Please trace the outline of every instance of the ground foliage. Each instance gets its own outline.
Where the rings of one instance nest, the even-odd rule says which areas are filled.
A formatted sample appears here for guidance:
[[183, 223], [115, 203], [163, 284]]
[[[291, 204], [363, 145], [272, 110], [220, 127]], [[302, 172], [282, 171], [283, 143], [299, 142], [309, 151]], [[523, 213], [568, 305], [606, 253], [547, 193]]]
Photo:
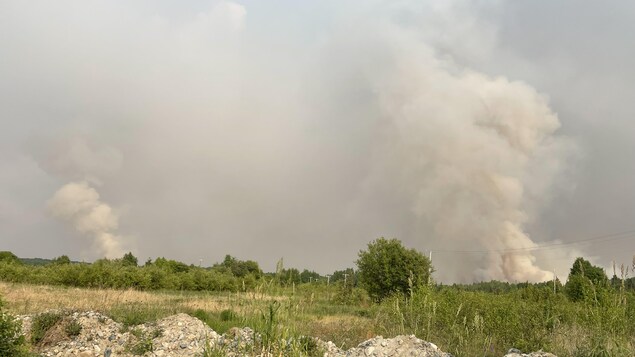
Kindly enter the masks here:
[[230, 267], [223, 264], [207, 268], [189, 265], [173, 260], [162, 258], [147, 262], [142, 266], [137, 266], [137, 259], [129, 253], [122, 259], [101, 259], [91, 263], [73, 263], [65, 256], [52, 260], [48, 265], [29, 265], [23, 264], [18, 260], [0, 260], [0, 280], [9, 282], [42, 284], [94, 288], [103, 288], [151, 290], [232, 291], [251, 289], [262, 274], [256, 263], [249, 261], [245, 262], [232, 258]]
[[[4, 254], [6, 261], [0, 262], [0, 279], [6, 281], [87, 287], [134, 288], [140, 290], [191, 290], [195, 292], [181, 292], [165, 305], [125, 303], [106, 312], [129, 327], [179, 312], [187, 312], [199, 318], [221, 333], [235, 326], [251, 326], [265, 336], [271, 350], [280, 349], [274, 343], [281, 338], [301, 340], [301, 336], [316, 336], [326, 340], [332, 340], [342, 347], [350, 347], [375, 335], [393, 336], [401, 334], [414, 334], [457, 356], [501, 356], [511, 347], [527, 351], [543, 349], [562, 356], [635, 356], [635, 294], [626, 270], [609, 280], [604, 271], [581, 257], [573, 263], [566, 285], [556, 281], [541, 283], [511, 283], [494, 281], [460, 285], [435, 284], [424, 278], [415, 281], [411, 273], [395, 288], [389, 288], [380, 300], [370, 294], [363, 282], [361, 264], [358, 271], [344, 270], [332, 274], [329, 284], [324, 276], [283, 266], [281, 261], [277, 273], [263, 274], [254, 262], [245, 262], [227, 255], [224, 261], [209, 268], [198, 267], [163, 258], [148, 262], [143, 266], [117, 260], [101, 260], [91, 264], [74, 264], [67, 259], [58, 259], [44, 266], [25, 266], [8, 254]], [[205, 293], [205, 299], [222, 296], [223, 310], [203, 310], [174, 304]], [[20, 338], [7, 345], [7, 326], [14, 322], [3, 315], [0, 348], [14, 345], [20, 348]], [[378, 245], [392, 242], [384, 240]]]
[[405, 294], [414, 287], [428, 283], [432, 268], [430, 260], [421, 253], [413, 249], [406, 249], [399, 240], [380, 238], [368, 244], [367, 250], [359, 251], [359, 258], [356, 263], [359, 271], [359, 281], [373, 299], [379, 301], [395, 293]]
[[14, 316], [8, 313], [4, 308], [2, 299], [0, 299], [0, 357], [9, 357], [26, 355], [25, 343], [25, 339], [23, 335], [21, 335], [21, 324], [15, 320]]

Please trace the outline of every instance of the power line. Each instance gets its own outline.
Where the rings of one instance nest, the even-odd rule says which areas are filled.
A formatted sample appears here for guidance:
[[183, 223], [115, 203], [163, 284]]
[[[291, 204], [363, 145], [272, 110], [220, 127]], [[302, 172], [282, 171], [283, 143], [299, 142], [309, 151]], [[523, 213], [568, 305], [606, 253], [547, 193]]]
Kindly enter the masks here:
[[504, 249], [482, 250], [457, 250], [435, 249], [431, 249], [436, 253], [500, 253], [524, 251], [545, 250], [557, 247], [594, 242], [602, 242], [619, 240], [631, 238], [635, 238], [635, 229], [617, 233], [613, 233], [589, 238], [570, 242], [563, 242], [539, 245], [532, 247], [510, 248]]

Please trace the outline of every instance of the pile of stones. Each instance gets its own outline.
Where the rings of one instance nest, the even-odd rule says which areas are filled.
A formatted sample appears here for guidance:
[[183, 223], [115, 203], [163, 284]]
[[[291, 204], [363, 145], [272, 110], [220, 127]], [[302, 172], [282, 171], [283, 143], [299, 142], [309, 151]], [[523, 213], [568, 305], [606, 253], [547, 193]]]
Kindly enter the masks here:
[[[267, 353], [256, 353], [253, 348], [262, 338], [250, 328], [232, 328], [221, 336], [198, 319], [186, 314], [177, 314], [154, 322], [131, 327], [125, 326], [96, 311], [67, 313], [58, 325], [50, 329], [36, 347], [39, 354], [45, 356], [117, 357], [122, 356], [201, 356], [205, 355], [246, 356], [267, 356]], [[445, 357], [453, 357], [448, 353], [443, 352], [435, 345], [410, 335], [391, 338], [375, 337], [347, 350], [340, 349], [333, 342], [307, 337], [313, 341], [319, 353], [325, 357], [381, 357], [396, 356]], [[557, 357], [552, 354], [543, 352], [525, 354], [512, 348], [504, 357]], [[65, 334], [63, 325], [72, 322], [81, 324], [80, 332], [72, 337]], [[22, 322], [24, 334], [29, 338], [33, 316], [18, 316]]]

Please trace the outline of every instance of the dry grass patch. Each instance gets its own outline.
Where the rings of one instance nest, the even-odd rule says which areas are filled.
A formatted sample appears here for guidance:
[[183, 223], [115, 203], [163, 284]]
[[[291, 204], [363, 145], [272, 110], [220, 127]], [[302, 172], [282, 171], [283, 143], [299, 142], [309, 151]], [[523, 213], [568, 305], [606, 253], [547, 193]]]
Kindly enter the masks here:
[[132, 290], [95, 289], [69, 288], [62, 287], [7, 283], [0, 281], [0, 293], [4, 298], [7, 304], [7, 308], [15, 313], [22, 314], [32, 314], [54, 309], [107, 311], [123, 305], [138, 305], [159, 307], [168, 306], [173, 309], [201, 308], [210, 311], [221, 311], [227, 308], [228, 304], [223, 297], [219, 296], [173, 292], [147, 292]]
[[[319, 304], [308, 304], [299, 296], [293, 297], [265, 293], [264, 291], [232, 293], [188, 292], [171, 291], [151, 292], [127, 290], [72, 288], [0, 282], [0, 294], [5, 298], [7, 309], [17, 314], [36, 314], [52, 310], [61, 311], [98, 311], [121, 323], [126, 327], [157, 320], [167, 316], [182, 312], [192, 314], [201, 319], [214, 328], [223, 331], [234, 326], [248, 325], [255, 328], [264, 323], [263, 318], [270, 307], [277, 303], [275, 318], [277, 324], [284, 325], [295, 333], [319, 337], [325, 340], [330, 340], [341, 346], [351, 347], [368, 338], [374, 336], [374, 320], [364, 317], [351, 315], [338, 306], [327, 308]], [[226, 312], [231, 313], [231, 317], [223, 317]]]
[[321, 338], [326, 341], [332, 341], [340, 347], [346, 348], [355, 347], [360, 343], [375, 336], [376, 332], [374, 328], [374, 322], [372, 319], [348, 315], [340, 315], [336, 316], [326, 316], [316, 320], [310, 321], [307, 325], [307, 330], [305, 334]]

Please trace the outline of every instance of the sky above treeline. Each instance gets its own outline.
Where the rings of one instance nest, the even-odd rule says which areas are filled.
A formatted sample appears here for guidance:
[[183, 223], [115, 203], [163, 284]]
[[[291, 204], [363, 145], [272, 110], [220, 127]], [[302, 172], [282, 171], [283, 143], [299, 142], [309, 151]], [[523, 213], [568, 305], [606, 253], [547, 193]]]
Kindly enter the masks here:
[[50, 258], [65, 254], [76, 260], [115, 258], [130, 250], [142, 261], [160, 256], [208, 266], [228, 255], [257, 261], [268, 271], [283, 257], [285, 266], [327, 272], [353, 266], [359, 250], [378, 237], [398, 238], [407, 246], [432, 255], [436, 279], [448, 283], [480, 280], [539, 281], [565, 276], [576, 255], [612, 270], [612, 262], [630, 264], [635, 250], [635, 77], [635, 3], [606, 4], [592, 1], [266, 1], [74, 1], [0, 1], [0, 250], [9, 250], [22, 257]]

